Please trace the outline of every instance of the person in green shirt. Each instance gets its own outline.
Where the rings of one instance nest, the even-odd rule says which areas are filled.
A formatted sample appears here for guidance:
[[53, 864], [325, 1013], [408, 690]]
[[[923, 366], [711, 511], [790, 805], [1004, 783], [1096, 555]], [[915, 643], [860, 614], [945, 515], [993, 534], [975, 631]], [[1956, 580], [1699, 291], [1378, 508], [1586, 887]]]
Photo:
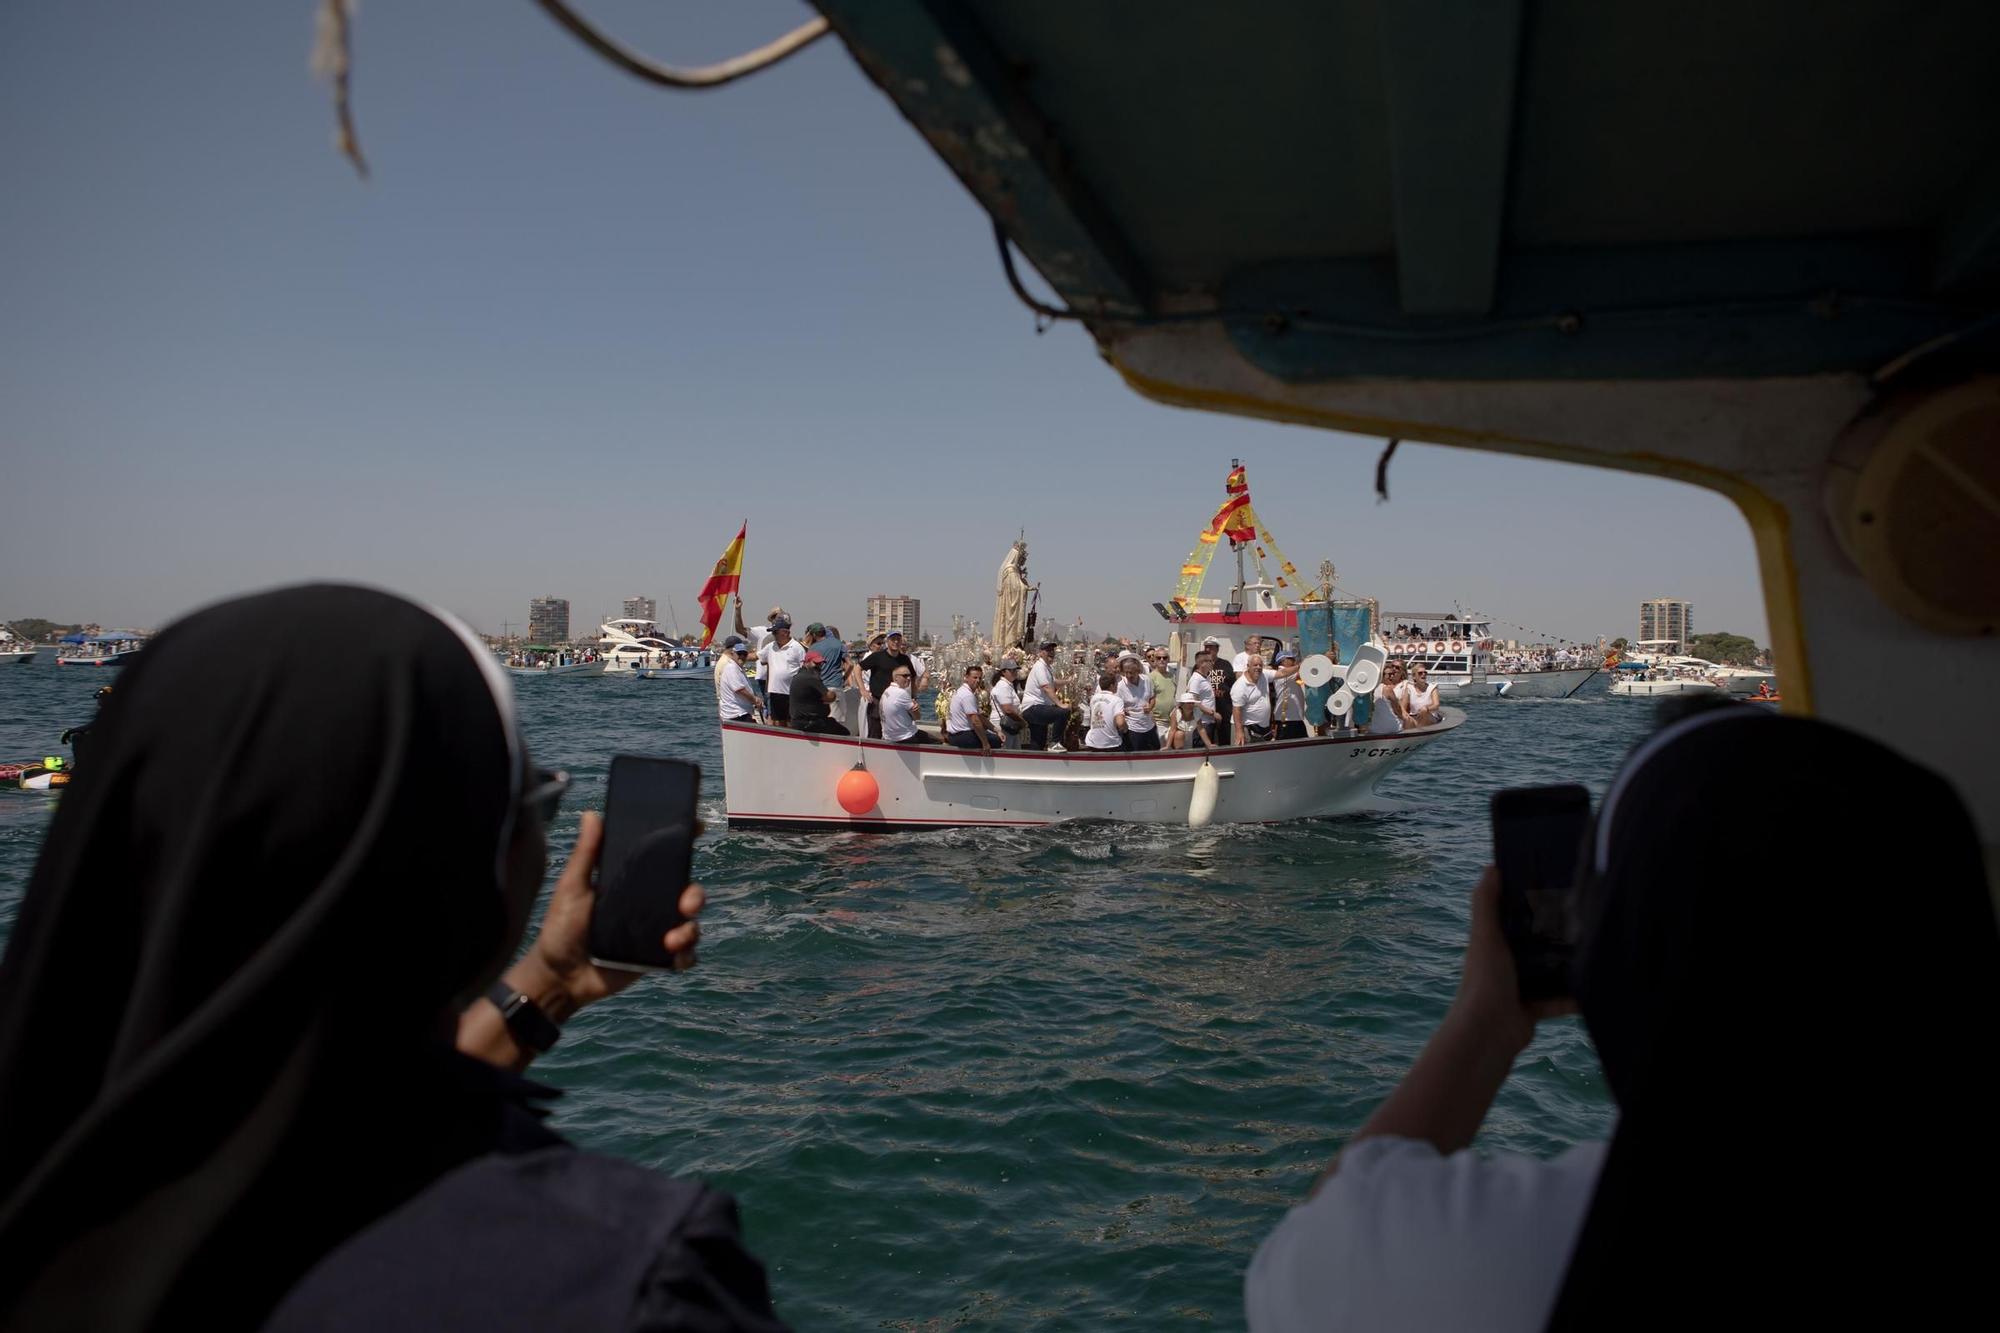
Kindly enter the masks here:
[[1153, 712], [1159, 729], [1157, 734], [1164, 738], [1169, 733], [1179, 691], [1170, 669], [1167, 648], [1155, 647], [1148, 650], [1147, 657], [1149, 679], [1154, 693]]

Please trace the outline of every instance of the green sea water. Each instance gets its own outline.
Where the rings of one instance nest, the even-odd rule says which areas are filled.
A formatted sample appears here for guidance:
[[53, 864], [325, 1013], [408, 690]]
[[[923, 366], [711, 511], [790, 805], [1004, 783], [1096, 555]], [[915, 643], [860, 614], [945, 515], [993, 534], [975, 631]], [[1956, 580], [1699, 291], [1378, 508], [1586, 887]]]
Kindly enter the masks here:
[[[1467, 724], [1394, 771], [1371, 815], [1274, 827], [1177, 828], [1099, 823], [1034, 831], [958, 830], [879, 836], [729, 832], [723, 825], [718, 727], [703, 683], [605, 678], [533, 681], [519, 691], [524, 734], [538, 763], [570, 769], [577, 782], [553, 833], [559, 865], [583, 808], [601, 808], [607, 760], [617, 752], [673, 755], [702, 764], [707, 819], [695, 871], [711, 895], [699, 968], [649, 980], [581, 1015], [534, 1075], [564, 1089], [555, 1123], [578, 1144], [717, 1183], [738, 1195], [751, 1245], [766, 1260], [779, 1310], [800, 1329], [1239, 1327], [1241, 1275], [1257, 1243], [1407, 1068], [1452, 995], [1471, 885], [1488, 854], [1487, 797], [1497, 787], [1580, 780], [1599, 796], [1620, 758], [1651, 723], [1647, 704], [1605, 696], [1600, 678], [1575, 699], [1470, 702]], [[1610, 1099], [1581, 1030], [1567, 1022], [1544, 1027], [1490, 1114], [1478, 1146], [1546, 1155], [1609, 1128]], [[51, 666], [0, 667], [0, 761], [54, 754], [61, 729], [90, 717], [92, 692], [110, 673]], [[0, 790], [0, 931], [10, 928], [54, 802], [47, 795]]]

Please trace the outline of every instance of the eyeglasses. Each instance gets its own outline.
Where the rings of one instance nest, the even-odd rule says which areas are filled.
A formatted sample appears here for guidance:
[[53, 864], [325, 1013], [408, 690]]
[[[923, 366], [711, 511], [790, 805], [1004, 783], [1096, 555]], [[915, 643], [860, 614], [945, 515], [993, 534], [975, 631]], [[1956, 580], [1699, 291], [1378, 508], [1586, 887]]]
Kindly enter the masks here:
[[537, 769], [533, 775], [533, 780], [520, 798], [520, 807], [532, 814], [544, 825], [552, 822], [571, 783], [570, 775], [566, 771]]
[[905, 671], [892, 672], [892, 679], [899, 680], [907, 680], [912, 678], [912, 673]]

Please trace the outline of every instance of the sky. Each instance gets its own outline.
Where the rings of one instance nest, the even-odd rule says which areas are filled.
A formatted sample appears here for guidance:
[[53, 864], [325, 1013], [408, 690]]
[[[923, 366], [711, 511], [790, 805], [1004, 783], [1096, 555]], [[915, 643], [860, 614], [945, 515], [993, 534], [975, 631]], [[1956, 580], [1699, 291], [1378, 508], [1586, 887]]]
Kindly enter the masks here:
[[[356, 16], [353, 93], [368, 181], [334, 152], [330, 97], [307, 73], [315, 0], [127, 2], [121, 5], [0, 5], [0, 615], [146, 627], [235, 592], [317, 577], [379, 583], [454, 609], [488, 633], [525, 621], [531, 596], [567, 596], [576, 634], [640, 593], [693, 626], [695, 589], [745, 519], [750, 618], [774, 603], [857, 634], [869, 593], [919, 596], [927, 629], [991, 615], [996, 568], [1023, 528], [1046, 614], [1117, 632], [1145, 632], [1240, 456], [1260, 515], [1302, 571], [1331, 558], [1343, 589], [1403, 609], [1478, 608], [1537, 637], [1633, 636], [1642, 598], [1690, 598], [1698, 628], [1768, 637], [1747, 524], [1723, 497], [1663, 479], [1405, 443], [1394, 458], [1389, 504], [1372, 492], [1379, 440], [1160, 407], [1130, 392], [1073, 326], [1039, 335], [999, 275], [987, 218], [833, 38], [746, 82], [699, 95], [650, 88], [600, 62], [525, 0], [368, 0]], [[793, 0], [591, 0], [600, 26], [663, 60], [688, 65], [735, 54], [811, 16]]]

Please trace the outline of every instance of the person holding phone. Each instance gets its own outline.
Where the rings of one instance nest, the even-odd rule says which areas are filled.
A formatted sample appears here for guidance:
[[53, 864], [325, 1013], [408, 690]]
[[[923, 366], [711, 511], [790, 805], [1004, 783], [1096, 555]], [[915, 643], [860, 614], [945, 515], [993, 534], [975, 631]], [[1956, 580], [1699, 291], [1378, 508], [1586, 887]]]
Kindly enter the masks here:
[[[528, 1309], [548, 1328], [778, 1327], [761, 1267], [742, 1245], [732, 1200], [704, 1186], [572, 1147], [543, 1122], [545, 1090], [512, 1074], [557, 1036], [563, 1019], [634, 980], [590, 959], [599, 822], [587, 814], [532, 945], [516, 960], [546, 867], [547, 829], [568, 781], [535, 768], [516, 726], [509, 683], [495, 656], [458, 620], [379, 590], [315, 584], [221, 602], [165, 628], [125, 673], [96, 730], [92, 760], [55, 811], [0, 967], [0, 1328], [514, 1328]], [[694, 964], [702, 890], [666, 887], [685, 923], [656, 943], [675, 968]]]
[[[1987, 1300], [1991, 1229], [1965, 1222], [2000, 1190], [1989, 1051], [2000, 1024], [2000, 943], [1975, 826], [1950, 784], [1872, 740], [1823, 723], [1726, 706], [1681, 718], [1642, 743], [1622, 767], [1576, 852], [1580, 928], [1568, 994], [1530, 1001], [1503, 923], [1500, 876], [1489, 866], [1472, 893], [1470, 933], [1455, 997], [1417, 1061], [1257, 1251], [1245, 1279], [1245, 1313], [1252, 1333], [1310, 1329], [1467, 1328], [1496, 1331], [1742, 1326], [1952, 1328]], [[1618, 1116], [1610, 1141], [1584, 1142], [1549, 1160], [1468, 1151], [1492, 1103], [1543, 1018], [1579, 1010]], [[1870, 775], [1871, 819], [1895, 836], [1828, 838], [1828, 813], [1851, 807], [1856, 773]], [[1753, 827], [1720, 772], [1784, 773], [1760, 792]]]

